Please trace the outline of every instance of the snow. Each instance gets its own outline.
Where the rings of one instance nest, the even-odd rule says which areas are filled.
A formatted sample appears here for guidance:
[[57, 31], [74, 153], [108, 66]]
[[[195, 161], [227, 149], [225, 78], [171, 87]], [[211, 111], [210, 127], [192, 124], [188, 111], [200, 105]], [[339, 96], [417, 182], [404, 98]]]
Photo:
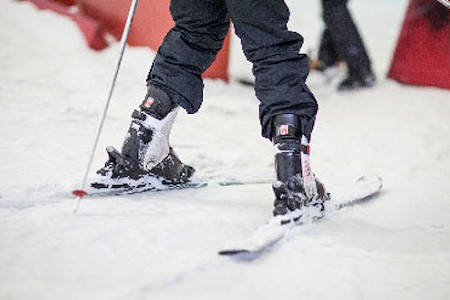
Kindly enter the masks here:
[[[256, 258], [230, 259], [216, 254], [227, 242], [248, 236], [270, 217], [273, 197], [269, 183], [227, 187], [210, 186], [198, 189], [82, 200], [78, 214], [71, 213], [76, 200], [69, 193], [80, 184], [87, 164], [99, 118], [114, 69], [119, 47], [118, 43], [100, 53], [88, 50], [76, 26], [68, 19], [47, 11], [40, 11], [28, 2], [0, 0], [0, 138], [0, 299], [375, 299], [450, 299], [450, 201], [448, 179], [450, 175], [450, 96], [449, 90], [403, 85], [385, 78], [407, 4], [407, 0], [351, 1], [351, 6], [369, 49], [379, 81], [374, 89], [350, 93], [337, 93], [334, 88], [336, 80], [329, 83], [319, 74], [310, 74], [309, 83], [321, 106], [313, 136], [312, 168], [331, 191], [341, 192], [362, 174], [377, 174], [384, 178], [384, 189], [379, 198], [367, 205], [345, 209], [319, 222], [296, 228], [275, 247]], [[235, 83], [206, 80], [205, 102], [199, 114], [189, 115], [180, 111], [170, 140], [182, 159], [196, 167], [199, 177], [219, 181], [226, 178], [269, 181], [273, 178], [273, 147], [258, 134], [257, 101], [251, 88]], [[145, 78], [154, 54], [144, 48], [128, 48], [93, 165], [93, 171], [105, 162], [107, 145], [120, 146], [129, 124], [130, 114], [145, 94]], [[292, 20], [290, 26], [305, 35], [304, 51], [315, 51], [321, 28], [318, 0], [291, 1]], [[249, 76], [249, 67], [239, 52], [239, 42], [232, 40], [232, 79]]]

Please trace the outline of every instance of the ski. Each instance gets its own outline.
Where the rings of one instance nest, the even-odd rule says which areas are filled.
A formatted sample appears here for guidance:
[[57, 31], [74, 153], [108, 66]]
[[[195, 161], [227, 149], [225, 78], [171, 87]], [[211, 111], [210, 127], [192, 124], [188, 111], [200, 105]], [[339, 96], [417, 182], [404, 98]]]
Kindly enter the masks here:
[[113, 196], [128, 195], [149, 192], [155, 192], [202, 188], [208, 186], [223, 186], [221, 187], [248, 185], [268, 184], [273, 181], [269, 179], [249, 179], [245, 180], [231, 179], [213, 180], [209, 179], [192, 179], [183, 183], [178, 183], [170, 182], [160, 177], [149, 174], [142, 177], [138, 180], [131, 180], [126, 178], [110, 180], [109, 182], [102, 182], [100, 186], [95, 180], [91, 180], [90, 187], [82, 191], [80, 190], [75, 190], [71, 192], [76, 196], [82, 195], [88, 197], [100, 197]]
[[75, 190], [71, 193], [77, 196], [82, 193], [87, 197], [100, 197], [113, 196], [128, 195], [149, 192], [156, 192], [176, 190], [205, 187], [209, 183], [202, 181], [190, 181], [179, 183], [166, 181], [157, 176], [150, 175], [146, 175], [137, 180], [130, 180], [126, 178], [116, 179], [109, 182], [103, 182], [99, 185], [97, 182], [93, 181], [88, 188], [82, 191], [80, 190]]
[[236, 242], [228, 243], [223, 249], [218, 252], [219, 255], [228, 256], [232, 256], [240, 254], [254, 254], [262, 252], [279, 241], [294, 227], [303, 224], [311, 223], [322, 219], [326, 213], [335, 210], [340, 210], [346, 207], [352, 206], [363, 203], [374, 198], [381, 191], [382, 185], [382, 179], [377, 176], [365, 176], [358, 179], [345, 195], [331, 197], [331, 200], [327, 201], [325, 212], [318, 207], [313, 206], [294, 211], [284, 216], [278, 216], [274, 217], [267, 223], [259, 227], [252, 236], [247, 239]]

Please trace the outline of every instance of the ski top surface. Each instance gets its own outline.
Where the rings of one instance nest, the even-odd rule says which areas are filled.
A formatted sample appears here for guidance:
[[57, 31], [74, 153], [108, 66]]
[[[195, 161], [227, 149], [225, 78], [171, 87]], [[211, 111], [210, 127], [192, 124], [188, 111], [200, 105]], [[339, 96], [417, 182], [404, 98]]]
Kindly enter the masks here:
[[[156, 192], [177, 190], [202, 188], [208, 186], [224, 186], [222, 187], [241, 185], [246, 185], [269, 184], [274, 180], [268, 179], [252, 179], [242, 180], [230, 179], [212, 180], [196, 178], [184, 183], [174, 183], [165, 181], [160, 177], [149, 174], [140, 178], [139, 180], [130, 180], [126, 178], [112, 180], [108, 181], [102, 180], [101, 184], [105, 186], [101, 188], [95, 188], [90, 186], [82, 190], [73, 190], [72, 192], [75, 196], [88, 197], [100, 197], [113, 196], [128, 195], [149, 192]], [[88, 182], [97, 182], [94, 177]]]
[[328, 212], [359, 204], [375, 198], [376, 195], [381, 191], [382, 185], [382, 179], [377, 176], [363, 176], [357, 180], [349, 190], [345, 194], [334, 197], [332, 195], [330, 200], [325, 203], [325, 211], [321, 211], [319, 207], [309, 207], [296, 211], [291, 212], [286, 216], [280, 216], [272, 217], [269, 222], [259, 227], [252, 236], [247, 239], [227, 243], [223, 249], [218, 252], [219, 255], [232, 256], [239, 254], [253, 254], [261, 252], [273, 245], [283, 238], [289, 230], [298, 225], [311, 223], [321, 219]]

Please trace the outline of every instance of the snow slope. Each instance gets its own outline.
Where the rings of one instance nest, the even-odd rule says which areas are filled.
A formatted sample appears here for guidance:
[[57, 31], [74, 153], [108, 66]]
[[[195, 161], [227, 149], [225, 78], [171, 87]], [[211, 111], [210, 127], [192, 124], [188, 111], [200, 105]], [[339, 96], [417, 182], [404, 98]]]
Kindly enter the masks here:
[[[86, 49], [82, 36], [69, 20], [46, 11], [39, 11], [27, 2], [0, 0], [0, 217], [0, 299], [391, 299], [450, 299], [450, 201], [448, 181], [450, 174], [450, 92], [445, 90], [401, 85], [384, 78], [406, 7], [406, 0], [353, 1], [351, 6], [370, 51], [380, 83], [372, 90], [340, 94], [318, 74], [311, 74], [309, 82], [319, 101], [320, 109], [312, 142], [314, 171], [332, 191], [340, 192], [361, 174], [378, 174], [384, 178], [385, 186], [381, 196], [370, 204], [344, 210], [317, 223], [297, 228], [282, 243], [255, 259], [228, 259], [215, 254], [227, 241], [247, 236], [270, 216], [273, 196], [269, 184], [228, 187], [211, 186], [202, 189], [83, 200], [78, 214], [72, 214], [74, 200], [68, 192], [79, 185], [85, 170], [97, 124], [114, 68], [119, 45], [98, 53]], [[260, 137], [257, 116], [257, 102], [251, 89], [233, 82], [229, 85], [210, 80], [206, 82], [204, 107], [195, 115], [180, 114], [171, 137], [173, 146], [184, 160], [197, 168], [200, 177], [218, 181], [225, 178], [270, 180], [273, 176], [273, 147]], [[145, 78], [153, 56], [147, 49], [129, 48], [126, 52], [117, 86], [94, 163], [94, 169], [102, 165], [107, 155], [103, 150], [108, 144], [119, 147], [127, 129], [130, 113], [145, 94]], [[315, 51], [321, 27], [317, 0], [291, 1], [291, 27], [302, 32], [306, 39], [304, 51]], [[233, 39], [232, 78], [249, 76], [249, 69], [239, 52], [239, 43]]]

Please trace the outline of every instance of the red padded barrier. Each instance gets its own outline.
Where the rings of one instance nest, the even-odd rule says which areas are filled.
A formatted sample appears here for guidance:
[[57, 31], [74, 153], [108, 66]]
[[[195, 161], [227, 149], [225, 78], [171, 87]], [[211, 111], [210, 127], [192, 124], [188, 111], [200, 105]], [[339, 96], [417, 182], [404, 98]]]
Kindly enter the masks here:
[[[105, 32], [107, 31], [119, 40], [121, 36], [127, 17], [132, 0], [28, 0], [41, 9], [50, 9], [58, 13], [69, 17], [78, 25], [84, 36], [88, 44], [93, 49], [100, 50], [108, 46], [105, 37]], [[156, 51], [169, 29], [174, 25], [169, 10], [169, 6], [170, 0], [139, 0], [137, 10], [133, 22], [128, 42], [130, 45], [139, 46], [147, 46]], [[204, 77], [222, 79], [228, 82], [228, 74], [230, 34], [225, 39], [223, 47], [212, 66], [205, 72]], [[79, 11], [75, 12], [68, 7], [75, 4], [78, 5]]]
[[76, 1], [77, 0], [53, 0], [55, 1], [63, 4], [67, 6], [75, 5]]
[[[173, 22], [169, 10], [170, 0], [140, 0], [138, 4], [129, 38], [129, 44], [137, 46], [148, 46], [154, 50], [157, 50], [168, 30], [173, 27]], [[81, 12], [101, 22], [112, 35], [120, 39], [132, 0], [76, 0]], [[229, 45], [230, 39], [228, 35], [223, 46], [212, 66], [206, 72], [203, 76], [211, 78], [218, 78], [228, 80]]]
[[411, 0], [409, 4], [390, 68], [388, 73], [388, 77], [404, 83], [418, 85], [433, 86], [450, 89], [450, 11], [436, 1], [432, 0]]

